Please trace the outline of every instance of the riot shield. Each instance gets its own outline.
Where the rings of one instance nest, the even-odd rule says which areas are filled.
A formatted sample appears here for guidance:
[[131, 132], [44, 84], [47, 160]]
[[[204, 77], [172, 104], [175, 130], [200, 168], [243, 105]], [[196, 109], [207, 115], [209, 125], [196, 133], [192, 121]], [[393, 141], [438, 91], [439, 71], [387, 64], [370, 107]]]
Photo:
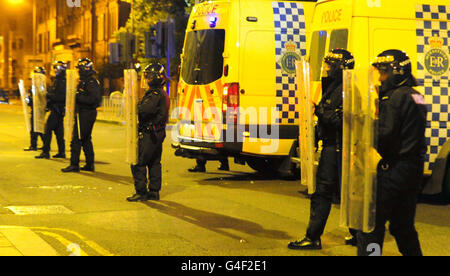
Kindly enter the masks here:
[[65, 109], [64, 126], [65, 140], [69, 145], [72, 139], [73, 129], [75, 123], [76, 115], [76, 102], [75, 95], [76, 97], [78, 78], [78, 74], [76, 70], [66, 70], [66, 104]]
[[46, 108], [47, 101], [46, 98], [47, 91], [46, 86], [46, 76], [42, 74], [34, 73], [32, 75], [32, 85], [33, 107], [33, 115], [34, 123], [33, 121], [34, 128], [33, 132], [41, 133], [43, 134], [45, 132]]
[[27, 95], [28, 97], [27, 93], [26, 89], [25, 89], [23, 80], [20, 80], [18, 84], [20, 93], [23, 110], [23, 111], [27, 133], [30, 133], [31, 131], [31, 117], [29, 112], [28, 112]]
[[137, 118], [137, 105], [138, 101], [139, 85], [137, 73], [133, 68], [129, 70], [124, 70], [124, 86], [125, 108], [126, 139], [126, 162], [132, 165], [137, 164], [138, 160], [138, 141]]
[[311, 94], [311, 82], [310, 65], [303, 58], [296, 63], [297, 69], [297, 84], [299, 104], [299, 116], [300, 120], [299, 131], [299, 150], [301, 165], [300, 163], [301, 171], [301, 184], [308, 187], [308, 194], [314, 194], [316, 187], [315, 145], [315, 134], [314, 123], [313, 104]]
[[372, 232], [375, 226], [376, 196], [376, 160], [378, 156], [374, 148], [374, 128], [376, 92], [373, 84], [372, 69], [366, 70], [359, 69], [358, 71], [350, 70], [345, 70], [343, 76], [343, 128], [342, 169], [341, 210], [340, 222], [341, 226], [365, 232]]

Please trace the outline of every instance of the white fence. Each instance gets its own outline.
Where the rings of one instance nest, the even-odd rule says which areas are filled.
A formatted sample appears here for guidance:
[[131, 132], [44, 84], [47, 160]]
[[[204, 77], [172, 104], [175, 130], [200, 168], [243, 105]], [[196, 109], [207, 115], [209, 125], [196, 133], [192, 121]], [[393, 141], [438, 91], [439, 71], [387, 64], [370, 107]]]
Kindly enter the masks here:
[[[113, 92], [109, 97], [104, 95], [101, 107], [98, 108], [98, 114], [97, 119], [103, 121], [119, 123], [124, 124], [125, 122], [125, 114], [124, 110], [125, 106], [124, 98], [120, 92]], [[170, 113], [169, 122], [173, 122], [176, 121], [178, 115], [173, 112], [177, 105], [177, 97], [170, 97]]]
[[125, 120], [124, 107], [125, 107], [124, 100], [120, 92], [114, 92], [110, 97], [106, 96], [103, 97], [102, 104], [98, 109], [98, 114], [97, 119], [99, 120], [111, 122], [115, 122], [124, 124]]

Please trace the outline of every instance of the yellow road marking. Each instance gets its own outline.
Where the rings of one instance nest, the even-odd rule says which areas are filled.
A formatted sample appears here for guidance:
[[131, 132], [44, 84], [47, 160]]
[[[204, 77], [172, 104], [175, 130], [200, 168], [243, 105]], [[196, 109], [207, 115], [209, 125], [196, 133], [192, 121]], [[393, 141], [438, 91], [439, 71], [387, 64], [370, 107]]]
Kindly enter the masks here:
[[114, 254], [113, 254], [99, 245], [93, 241], [89, 240], [78, 233], [67, 229], [56, 228], [38, 227], [31, 227], [30, 229], [36, 230], [38, 231], [43, 230], [47, 232], [50, 231], [59, 231], [71, 234], [75, 236], [79, 239], [85, 244], [98, 253], [103, 256], [114, 256]]

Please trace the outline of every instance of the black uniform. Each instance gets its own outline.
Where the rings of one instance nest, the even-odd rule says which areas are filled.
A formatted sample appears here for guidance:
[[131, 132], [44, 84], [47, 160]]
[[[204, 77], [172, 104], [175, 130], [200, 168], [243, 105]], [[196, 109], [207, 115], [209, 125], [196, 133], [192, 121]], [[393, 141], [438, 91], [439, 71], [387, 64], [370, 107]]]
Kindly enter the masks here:
[[30, 92], [29, 91], [28, 102], [28, 106], [32, 107], [31, 108], [31, 121], [30, 140], [30, 147], [27, 149], [25, 150], [37, 150], [37, 145], [38, 137], [40, 137], [43, 142], [44, 140], [43, 135], [42, 133], [34, 132], [34, 112], [33, 108], [34, 108], [32, 93]]
[[342, 146], [342, 114], [342, 77], [339, 77], [331, 79], [326, 77], [323, 81], [323, 92], [322, 100], [316, 108], [315, 114], [318, 118], [318, 138], [323, 141], [323, 147], [316, 177], [316, 192], [312, 195], [311, 200], [310, 220], [306, 236], [312, 240], [319, 240], [324, 230], [331, 209], [333, 196], [339, 190], [340, 180], [341, 163], [342, 155], [340, 150]]
[[44, 141], [43, 154], [49, 154], [50, 150], [52, 136], [52, 132], [54, 132], [56, 136], [58, 147], [58, 153], [63, 155], [65, 152], [64, 127], [65, 101], [66, 103], [66, 79], [65, 74], [56, 77], [54, 82], [52, 86], [48, 91], [47, 98], [47, 107], [50, 112], [50, 114], [47, 120], [45, 130]]
[[[138, 115], [139, 121], [138, 130], [139, 134], [138, 149], [138, 164], [130, 166], [134, 178], [134, 182], [137, 195], [144, 196], [149, 192], [159, 192], [161, 189], [161, 167], [162, 145], [166, 136], [165, 127], [167, 119], [167, 106], [164, 92], [160, 89], [153, 88], [147, 91], [142, 99], [138, 104]], [[150, 177], [147, 191], [147, 167]]]
[[79, 167], [80, 155], [82, 146], [86, 159], [86, 166], [92, 168], [94, 167], [94, 152], [91, 135], [97, 115], [97, 111], [96, 108], [100, 105], [99, 95], [101, 95], [101, 89], [98, 82], [92, 74], [81, 78], [77, 88], [76, 101], [76, 115], [72, 138], [71, 145], [71, 166]]
[[389, 230], [396, 240], [400, 252], [404, 255], [422, 255], [418, 235], [414, 226], [414, 221], [417, 201], [423, 175], [424, 157], [426, 150], [425, 130], [427, 110], [422, 95], [407, 85], [396, 88], [381, 89], [379, 97], [379, 119], [377, 123], [376, 143], [378, 151], [382, 157], [377, 169], [377, 193], [376, 226], [372, 233], [366, 233], [358, 232], [358, 255], [366, 255], [370, 253], [367, 249], [369, 244], [375, 243], [382, 247], [384, 238], [386, 221], [390, 222]]

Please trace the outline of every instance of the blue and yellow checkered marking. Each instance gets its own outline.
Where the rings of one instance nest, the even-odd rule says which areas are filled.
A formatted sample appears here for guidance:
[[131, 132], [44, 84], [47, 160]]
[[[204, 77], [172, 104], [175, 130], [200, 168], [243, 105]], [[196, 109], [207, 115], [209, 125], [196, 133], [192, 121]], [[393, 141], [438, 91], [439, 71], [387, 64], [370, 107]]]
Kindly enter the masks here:
[[[301, 3], [281, 2], [273, 2], [272, 4], [274, 13], [275, 31], [276, 70], [276, 96], [277, 102], [276, 106], [280, 113], [277, 123], [284, 124], [299, 124], [299, 113], [296, 108], [298, 104], [297, 89], [295, 81], [295, 74], [289, 73], [292, 68], [293, 60], [298, 56], [306, 56], [306, 40], [305, 19], [303, 6]], [[289, 42], [295, 43], [296, 49], [296, 55], [287, 53], [286, 46]]]
[[[430, 68], [429, 60], [427, 65], [427, 55], [432, 49], [437, 49], [438, 55], [450, 57], [450, 46], [449, 42], [450, 32], [450, 24], [446, 21], [450, 20], [450, 6], [440, 5], [416, 5], [416, 10], [417, 28], [416, 33], [417, 39], [418, 69], [417, 78], [420, 85], [424, 87], [424, 94], [425, 100], [428, 104], [428, 122], [426, 132], [426, 136], [428, 147], [425, 166], [426, 170], [432, 170], [436, 158], [439, 152], [440, 147], [450, 138], [450, 122], [450, 99], [449, 95], [450, 79], [450, 70], [443, 73], [438, 70], [440, 68]], [[430, 44], [430, 40], [433, 41], [433, 37], [441, 39], [437, 47]]]

